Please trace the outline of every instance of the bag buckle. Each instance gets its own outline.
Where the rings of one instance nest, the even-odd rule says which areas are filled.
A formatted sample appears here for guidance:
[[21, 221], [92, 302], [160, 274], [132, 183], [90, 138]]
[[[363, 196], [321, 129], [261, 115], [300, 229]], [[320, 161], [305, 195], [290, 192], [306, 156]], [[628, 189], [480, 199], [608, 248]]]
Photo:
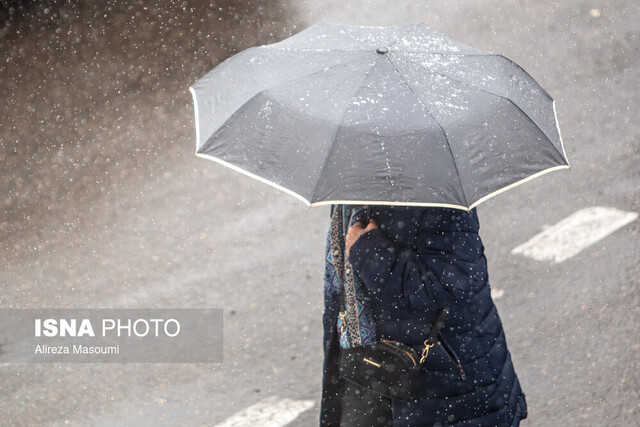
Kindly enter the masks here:
[[420, 364], [422, 364], [427, 357], [429, 352], [429, 349], [434, 346], [434, 343], [430, 343], [429, 340], [430, 339], [428, 339], [424, 341], [424, 348], [421, 355]]
[[346, 311], [342, 311], [344, 312], [339, 312], [339, 317], [341, 322], [340, 327], [340, 333], [341, 335], [345, 333], [346, 327]]

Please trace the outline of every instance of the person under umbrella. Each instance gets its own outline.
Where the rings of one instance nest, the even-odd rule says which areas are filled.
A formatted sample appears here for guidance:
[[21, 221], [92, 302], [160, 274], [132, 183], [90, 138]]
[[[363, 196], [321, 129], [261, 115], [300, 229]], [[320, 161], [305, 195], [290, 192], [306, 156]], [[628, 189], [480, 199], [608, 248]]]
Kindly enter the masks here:
[[[526, 402], [507, 349], [501, 322], [490, 294], [486, 262], [475, 207], [493, 196], [547, 173], [569, 167], [556, 116], [554, 100], [526, 71], [502, 55], [481, 51], [443, 36], [422, 24], [385, 27], [339, 25], [318, 23], [278, 43], [246, 49], [220, 64], [191, 86], [196, 120], [196, 153], [290, 194], [309, 206], [332, 205], [326, 258], [324, 332], [325, 349], [321, 425], [476, 425], [499, 426], [517, 425], [527, 414]], [[351, 293], [349, 313], [358, 312], [358, 346], [376, 342], [382, 336], [419, 348], [438, 311], [450, 310], [438, 341], [422, 368], [423, 386], [409, 401], [387, 400], [345, 384], [335, 368], [340, 349], [346, 346], [339, 313], [344, 286], [341, 279], [346, 258], [352, 265], [347, 283], [356, 283], [357, 305]], [[373, 206], [370, 224], [359, 223], [361, 205]], [[348, 330], [354, 328], [353, 316], [348, 316]]]
[[[353, 205], [332, 205], [325, 259], [324, 288], [325, 292], [323, 385], [320, 420], [320, 426], [422, 426], [445, 425], [514, 426], [527, 416], [527, 404], [512, 362], [499, 315], [491, 297], [484, 246], [479, 235], [479, 223], [476, 210], [464, 211], [450, 208], [398, 206], [372, 206], [370, 222], [365, 226], [361, 219], [364, 211]], [[340, 239], [343, 217], [350, 218], [348, 232], [341, 243], [354, 272], [364, 286], [365, 297], [359, 298], [363, 313], [371, 312], [379, 339], [399, 340], [419, 351], [429, 327], [440, 309], [448, 306], [450, 310], [441, 334], [442, 341], [432, 349], [423, 368], [421, 389], [407, 401], [392, 400], [345, 381], [338, 373], [339, 337], [338, 318], [340, 293], [343, 288], [336, 267], [336, 256], [331, 254], [331, 239]]]

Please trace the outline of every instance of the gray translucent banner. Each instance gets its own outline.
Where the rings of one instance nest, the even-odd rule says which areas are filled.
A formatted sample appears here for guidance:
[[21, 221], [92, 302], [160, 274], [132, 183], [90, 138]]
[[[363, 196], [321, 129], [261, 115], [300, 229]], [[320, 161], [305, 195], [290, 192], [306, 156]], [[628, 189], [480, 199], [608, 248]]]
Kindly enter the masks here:
[[223, 323], [223, 309], [0, 309], [0, 363], [196, 363], [222, 363]]

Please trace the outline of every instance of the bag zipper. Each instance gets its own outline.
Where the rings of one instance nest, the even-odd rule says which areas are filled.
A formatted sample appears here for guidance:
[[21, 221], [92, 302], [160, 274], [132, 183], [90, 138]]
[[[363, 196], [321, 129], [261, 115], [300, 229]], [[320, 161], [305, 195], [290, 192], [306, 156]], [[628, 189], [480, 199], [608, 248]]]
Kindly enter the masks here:
[[[404, 344], [399, 342], [385, 339], [381, 339], [380, 342], [395, 350], [399, 351], [410, 359], [415, 366], [419, 366], [417, 361], [419, 357], [416, 351]], [[462, 380], [466, 380], [466, 373], [465, 373], [461, 363], [456, 354], [440, 333], [438, 338], [448, 357], [455, 365], [458, 369]]]
[[385, 344], [395, 350], [399, 351], [410, 359], [414, 366], [418, 366], [418, 354], [410, 347], [406, 345], [399, 342], [385, 339], [381, 339], [379, 343]]

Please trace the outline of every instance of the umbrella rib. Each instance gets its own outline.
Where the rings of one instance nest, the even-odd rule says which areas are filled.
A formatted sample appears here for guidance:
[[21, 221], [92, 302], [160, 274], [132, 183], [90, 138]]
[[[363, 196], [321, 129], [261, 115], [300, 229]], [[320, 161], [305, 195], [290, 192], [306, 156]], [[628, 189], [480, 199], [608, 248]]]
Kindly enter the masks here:
[[419, 98], [414, 90], [390, 58], [386, 57], [389, 61], [398, 75], [409, 89], [416, 99], [437, 125], [438, 125], [442, 132], [450, 152], [458, 178], [463, 197], [467, 206], [469, 204], [464, 189], [461, 176], [458, 169], [456, 160], [446, 133], [443, 127], [436, 119], [423, 102]]
[[351, 49], [329, 48], [315, 48], [317, 49], [307, 48], [283, 47], [268, 45], [257, 46], [259, 48], [270, 49], [274, 49], [284, 51], [307, 52], [332, 52], [337, 51], [344, 52], [365, 51], [376, 50], [374, 49], [363, 49], [365, 48], [357, 49]]
[[[431, 71], [423, 65], [410, 59], [406, 59], [412, 62], [429, 74], [433, 75], [437, 75], [458, 83], [479, 92], [483, 92], [490, 95], [506, 100], [520, 111], [545, 137], [551, 145], [560, 155], [564, 156], [551, 140], [547, 134], [543, 131], [537, 123], [514, 102], [509, 98], [464, 82], [448, 75], [432, 71]], [[528, 74], [527, 74], [530, 78], [532, 77]], [[544, 93], [549, 96], [545, 91]], [[500, 54], [495, 56], [501, 56]]]
[[349, 65], [362, 59], [363, 58], [358, 58], [352, 60], [344, 61], [333, 64], [320, 69], [316, 69], [308, 73], [302, 75], [296, 76], [272, 86], [267, 86], [258, 93], [265, 91], [271, 90], [278, 87], [282, 86], [287, 85], [300, 79], [306, 78], [335, 68], [341, 66]]
[[304, 78], [310, 77], [317, 74], [321, 73], [326, 72], [340, 66], [346, 66], [362, 60], [364, 58], [359, 58], [348, 61], [340, 62], [323, 68], [318, 70], [315, 70], [309, 73], [291, 78], [291, 79], [281, 82], [276, 85], [270, 86], [261, 91], [267, 91], [272, 90], [276, 88], [290, 84]]
[[325, 158], [321, 169], [318, 175], [318, 178], [314, 187], [314, 189], [311, 195], [311, 202], [313, 203], [319, 183], [326, 169], [329, 160], [334, 150], [336, 143], [336, 135], [342, 124], [342, 121], [348, 109], [352, 99], [357, 94], [361, 87], [361, 85], [367, 78], [371, 72], [378, 62], [377, 59], [367, 71], [360, 82], [356, 87], [355, 91], [348, 100], [344, 109], [341, 114], [336, 127], [333, 132], [331, 138], [331, 145]]
[[[549, 100], [553, 101], [553, 99], [549, 93], [525, 70], [518, 64], [504, 55], [503, 54], [489, 53], [472, 54], [462, 53], [433, 52], [425, 51], [415, 51], [403, 50], [398, 53], [411, 53], [420, 54], [439, 55], [458, 56], [467, 57], [484, 56], [488, 57], [501, 58], [512, 64], [529, 77], [531, 80], [541, 91]], [[448, 75], [438, 74], [444, 77], [457, 81], [452, 77], [446, 76]], [[406, 59], [409, 61], [416, 62], [410, 59]], [[420, 66], [425, 67], [419, 64], [417, 64]], [[469, 85], [471, 86], [475, 88], [475, 86]], [[463, 84], [465, 83], [459, 82]]]
[[553, 99], [549, 93], [525, 70], [518, 64], [512, 60], [505, 56], [501, 54], [496, 54], [495, 56], [502, 58], [512, 64], [526, 74], [539, 88], [549, 99], [553, 101]]
[[[283, 51], [308, 52], [332, 52], [336, 51], [343, 52], [358, 52], [362, 51], [367, 52], [375, 51], [375, 47], [347, 49], [339, 48], [306, 48], [286, 47], [282, 47], [270, 45], [262, 45], [254, 47], [261, 49], [273, 49]], [[433, 54], [455, 56], [487, 56], [504, 57], [504, 55], [489, 52], [476, 54], [432, 51], [421, 50], [419, 51], [401, 49], [393, 52], [408, 53]], [[401, 38], [395, 40], [389, 45], [385, 47], [390, 47], [401, 40]]]
[[504, 55], [489, 52], [472, 54], [473, 53], [462, 53], [446, 52], [428, 51], [422, 50], [418, 51], [412, 50], [403, 50], [405, 49], [397, 51], [400, 53], [405, 53], [428, 54], [438, 55], [459, 56], [491, 56], [500, 57]]
[[359, 59], [350, 61], [337, 63], [319, 70], [315, 70], [309, 73], [291, 78], [291, 79], [284, 81], [272, 86], [265, 87], [250, 97], [239, 107], [222, 123], [212, 132], [205, 142], [196, 150], [206, 151], [210, 142], [222, 128], [226, 126], [229, 121], [236, 116], [241, 109], [250, 102], [266, 92], [268, 92], [282, 86], [290, 84], [300, 79], [306, 78], [322, 72], [325, 72], [334, 68], [351, 64], [358, 61]]

